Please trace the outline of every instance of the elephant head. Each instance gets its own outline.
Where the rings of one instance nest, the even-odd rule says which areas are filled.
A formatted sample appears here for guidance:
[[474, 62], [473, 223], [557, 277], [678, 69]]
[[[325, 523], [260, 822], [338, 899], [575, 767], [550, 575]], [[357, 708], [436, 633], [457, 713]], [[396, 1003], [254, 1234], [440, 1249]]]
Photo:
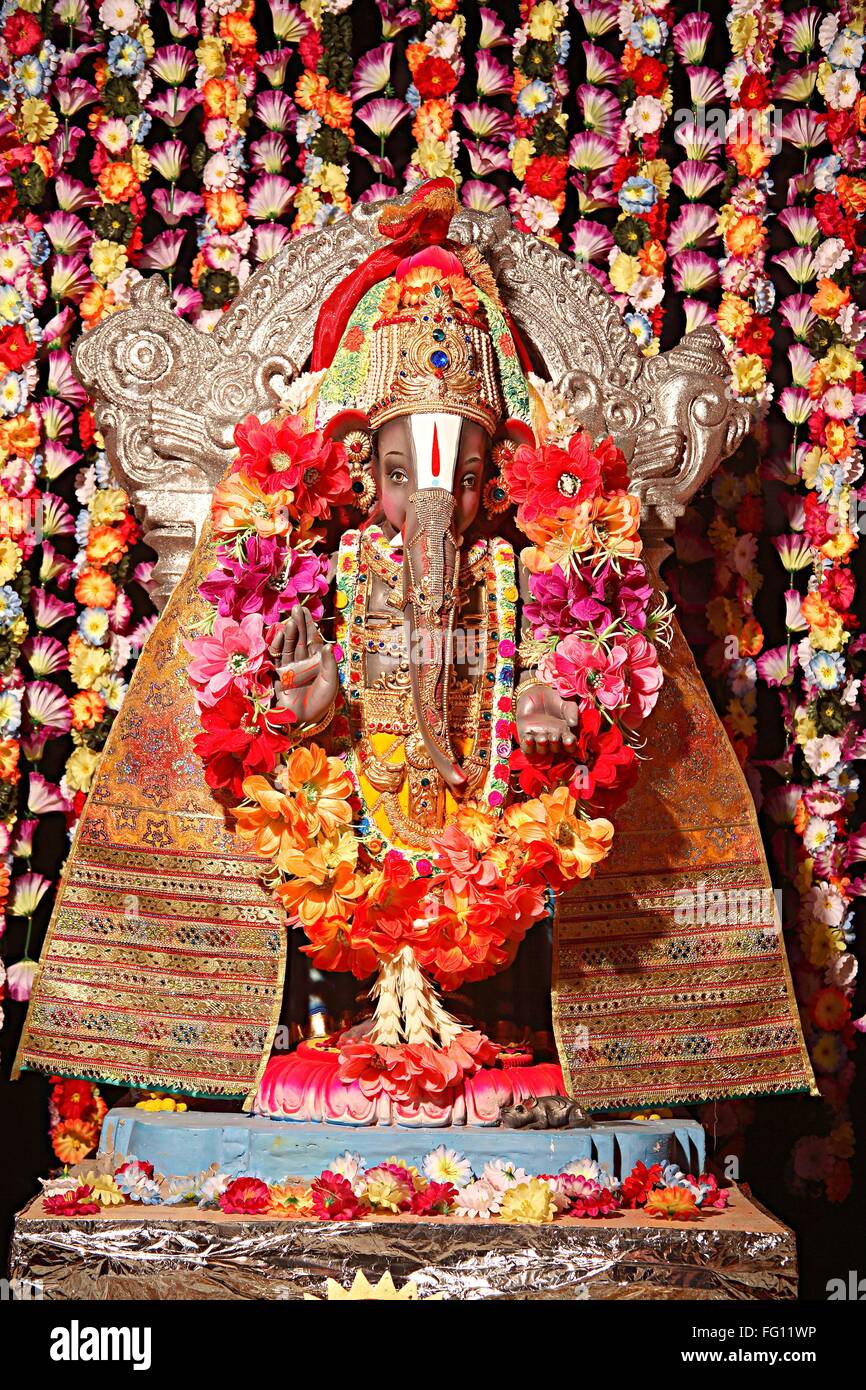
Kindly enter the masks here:
[[[456, 757], [449, 732], [449, 692], [454, 660], [460, 555], [464, 540], [478, 516], [491, 437], [487, 429], [475, 420], [445, 410], [408, 413], [391, 418], [373, 434], [372, 468], [377, 492], [377, 518], [394, 537], [402, 537], [402, 581], [400, 593], [408, 629], [410, 689], [420, 735], [430, 760], [451, 791], [459, 795], [467, 786], [467, 778]], [[520, 421], [507, 421], [496, 437], [523, 443], [532, 434]], [[328, 427], [333, 437], [358, 428], [359, 416], [355, 412]]]

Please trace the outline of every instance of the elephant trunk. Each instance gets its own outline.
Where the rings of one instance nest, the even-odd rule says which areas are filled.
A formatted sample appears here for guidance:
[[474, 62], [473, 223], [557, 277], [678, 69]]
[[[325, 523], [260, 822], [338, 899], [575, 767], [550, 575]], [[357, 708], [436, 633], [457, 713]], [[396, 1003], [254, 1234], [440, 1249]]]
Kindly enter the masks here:
[[453, 526], [455, 503], [452, 494], [442, 487], [420, 489], [412, 495], [404, 534], [403, 599], [408, 611], [410, 634], [409, 664], [412, 701], [422, 741], [433, 765], [453, 792], [460, 794], [467, 786], [467, 777], [457, 762], [451, 744], [448, 722], [448, 709], [453, 627], [455, 616], [459, 565], [458, 545]]

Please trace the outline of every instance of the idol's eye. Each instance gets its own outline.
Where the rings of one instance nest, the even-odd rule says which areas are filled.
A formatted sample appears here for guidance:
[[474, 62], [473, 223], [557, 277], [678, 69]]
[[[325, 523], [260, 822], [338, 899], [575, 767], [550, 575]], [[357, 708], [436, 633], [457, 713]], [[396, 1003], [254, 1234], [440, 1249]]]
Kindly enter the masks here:
[[408, 482], [408, 475], [403, 468], [395, 467], [389, 470], [389, 481], [397, 486], [401, 486]]
[[463, 475], [462, 484], [465, 491], [472, 491], [476, 488], [478, 479], [476, 473], [472, 472]]

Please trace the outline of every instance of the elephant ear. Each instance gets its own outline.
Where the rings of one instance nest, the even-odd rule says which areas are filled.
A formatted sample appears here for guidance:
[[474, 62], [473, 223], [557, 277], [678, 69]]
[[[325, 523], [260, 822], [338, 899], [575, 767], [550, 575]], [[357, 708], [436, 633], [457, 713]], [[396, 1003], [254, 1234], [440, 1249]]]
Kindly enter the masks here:
[[517, 418], [507, 418], [497, 431], [492, 441], [494, 452], [500, 444], [509, 444], [515, 448], [521, 445], [533, 445], [536, 441], [531, 427], [523, 421]]
[[[369, 513], [376, 502], [376, 487], [371, 468], [373, 453], [373, 434], [368, 416], [363, 411], [347, 410], [339, 413], [330, 419], [322, 429], [325, 437], [345, 445], [352, 483], [354, 503], [361, 511]], [[376, 518], [370, 516], [366, 525]]]

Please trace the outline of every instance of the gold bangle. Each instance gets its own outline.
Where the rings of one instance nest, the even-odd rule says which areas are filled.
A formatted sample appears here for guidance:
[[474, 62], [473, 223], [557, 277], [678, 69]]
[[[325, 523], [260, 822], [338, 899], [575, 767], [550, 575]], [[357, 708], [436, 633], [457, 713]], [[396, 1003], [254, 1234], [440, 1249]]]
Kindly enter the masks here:
[[304, 740], [321, 732], [328, 727], [334, 717], [336, 700], [334, 698], [322, 719], [318, 722], [311, 726], [298, 726], [290, 730], [294, 740]]

